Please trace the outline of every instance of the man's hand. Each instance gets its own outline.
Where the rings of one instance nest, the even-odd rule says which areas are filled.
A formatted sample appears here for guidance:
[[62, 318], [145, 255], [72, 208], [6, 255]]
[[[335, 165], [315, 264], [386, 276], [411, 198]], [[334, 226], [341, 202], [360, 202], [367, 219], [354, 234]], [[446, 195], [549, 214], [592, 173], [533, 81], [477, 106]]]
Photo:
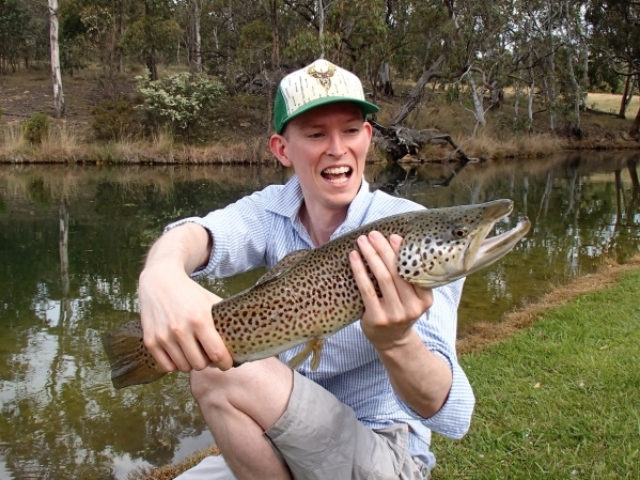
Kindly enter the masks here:
[[378, 232], [372, 232], [367, 236], [361, 236], [358, 240], [358, 246], [371, 271], [377, 280], [382, 297], [378, 296], [360, 255], [356, 250], [350, 253], [351, 266], [365, 305], [365, 311], [361, 319], [361, 328], [375, 349], [388, 374], [392, 387], [402, 400], [424, 418], [429, 418], [439, 411], [445, 403], [452, 385], [452, 372], [448, 363], [425, 346], [413, 325], [417, 320], [433, 303], [432, 290], [416, 287], [402, 279], [398, 274], [396, 264], [402, 238], [393, 234], [388, 241]]
[[392, 235], [388, 241], [380, 232], [375, 231], [366, 236], [361, 236], [358, 240], [358, 245], [371, 271], [377, 280], [383, 298], [378, 298], [373, 284], [367, 273], [366, 268], [359, 253], [353, 250], [350, 255], [351, 266], [365, 305], [365, 312], [361, 320], [361, 326], [364, 333], [378, 351], [386, 350], [403, 344], [408, 339], [415, 321], [433, 304], [433, 296], [430, 289], [422, 289], [407, 282], [398, 275], [397, 260], [402, 240], [399, 235]]
[[195, 283], [188, 274], [207, 260], [211, 247], [208, 232], [197, 224], [179, 226], [163, 235], [151, 249], [145, 267], [140, 276], [138, 291], [141, 307], [141, 318], [145, 345], [161, 366], [167, 371], [182, 371], [201, 370], [210, 365], [226, 370], [232, 367], [233, 359], [216, 329], [211, 314], [211, 307], [222, 299]]

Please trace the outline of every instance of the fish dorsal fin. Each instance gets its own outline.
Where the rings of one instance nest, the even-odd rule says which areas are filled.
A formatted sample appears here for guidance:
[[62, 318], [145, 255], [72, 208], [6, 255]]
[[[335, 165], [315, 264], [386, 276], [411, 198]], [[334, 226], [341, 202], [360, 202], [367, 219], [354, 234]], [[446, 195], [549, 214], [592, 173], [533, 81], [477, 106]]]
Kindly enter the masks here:
[[300, 249], [292, 252], [288, 254], [281, 260], [270, 270], [266, 273], [257, 281], [256, 285], [260, 285], [283, 275], [305, 258], [311, 250], [307, 249]]

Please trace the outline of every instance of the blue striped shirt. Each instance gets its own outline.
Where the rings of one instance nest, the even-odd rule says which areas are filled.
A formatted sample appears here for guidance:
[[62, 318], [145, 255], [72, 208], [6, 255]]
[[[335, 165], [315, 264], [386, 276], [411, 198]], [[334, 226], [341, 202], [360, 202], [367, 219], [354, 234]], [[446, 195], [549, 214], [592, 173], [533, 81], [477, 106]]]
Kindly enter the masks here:
[[[409, 454], [417, 456], [431, 468], [435, 465], [435, 458], [429, 449], [432, 430], [448, 437], [461, 438], [468, 430], [475, 400], [468, 380], [458, 363], [455, 348], [457, 324], [457, 311], [464, 279], [434, 290], [434, 304], [414, 325], [427, 348], [449, 362], [453, 375], [453, 382], [447, 401], [438, 413], [429, 418], [422, 418], [400, 399], [391, 387], [387, 374], [375, 350], [362, 332], [359, 322], [350, 325], [329, 338], [324, 345], [321, 364], [316, 372], [312, 371], [308, 359], [297, 371], [316, 382], [335, 395], [339, 400], [353, 408], [359, 420], [369, 428], [383, 428], [395, 423], [407, 423], [410, 427]], [[286, 255], [295, 250], [313, 248], [313, 243], [298, 214], [304, 198], [295, 174], [285, 185], [273, 185], [202, 217], [187, 218], [168, 226], [172, 228], [186, 222], [195, 222], [206, 228], [214, 238], [214, 246], [208, 264], [193, 275], [227, 277], [262, 266], [273, 267]], [[418, 210], [424, 207], [408, 200], [394, 197], [380, 191], [371, 192], [365, 180], [349, 208], [345, 221], [332, 235], [332, 239], [370, 222], [389, 215]], [[304, 347], [300, 345], [280, 355], [282, 361], [287, 362]]]

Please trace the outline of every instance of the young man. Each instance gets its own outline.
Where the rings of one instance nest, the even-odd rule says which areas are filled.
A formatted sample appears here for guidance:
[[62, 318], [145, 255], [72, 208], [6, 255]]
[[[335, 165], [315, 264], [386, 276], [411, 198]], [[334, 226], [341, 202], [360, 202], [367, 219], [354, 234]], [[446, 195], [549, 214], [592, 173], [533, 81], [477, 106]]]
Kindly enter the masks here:
[[[293, 167], [295, 174], [285, 185], [270, 186], [202, 218], [188, 218], [171, 225], [150, 251], [138, 285], [145, 344], [165, 370], [191, 372], [191, 389], [223, 456], [212, 457], [180, 476], [180, 480], [213, 479], [427, 479], [436, 461], [429, 450], [431, 430], [457, 439], [467, 432], [474, 403], [473, 393], [455, 355], [456, 316], [463, 280], [431, 291], [417, 288], [399, 278], [395, 264], [401, 240], [397, 235], [387, 239], [375, 231], [357, 241], [362, 255], [351, 251], [349, 259], [366, 307], [362, 319], [327, 339], [318, 371], [312, 371], [308, 360], [294, 373], [286, 364], [302, 346], [272, 358], [232, 368], [232, 359], [212, 321], [209, 308], [221, 299], [202, 288], [189, 277], [197, 275], [230, 276], [265, 264], [269, 269], [291, 251], [318, 246], [359, 226], [385, 216], [424, 208], [414, 203], [369, 190], [363, 174], [373, 129], [364, 116], [379, 109], [365, 100], [362, 85], [356, 76], [322, 59], [282, 79], [274, 106], [275, 133], [270, 140], [271, 151], [285, 167]], [[379, 283], [382, 295], [379, 299], [364, 267], [365, 260]]]

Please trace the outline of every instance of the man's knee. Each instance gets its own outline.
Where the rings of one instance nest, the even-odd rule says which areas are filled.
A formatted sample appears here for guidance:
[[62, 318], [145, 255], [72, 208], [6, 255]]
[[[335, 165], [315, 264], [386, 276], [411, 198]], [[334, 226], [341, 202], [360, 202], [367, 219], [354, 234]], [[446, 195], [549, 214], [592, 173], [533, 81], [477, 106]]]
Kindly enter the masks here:
[[268, 412], [273, 409], [273, 416], [278, 412], [282, 413], [286, 406], [293, 387], [293, 371], [274, 357], [263, 360], [247, 363], [239, 367], [224, 371], [212, 368], [207, 368], [201, 371], [192, 371], [190, 375], [190, 384], [192, 394], [201, 407], [214, 408], [223, 408], [229, 406], [236, 408], [248, 413], [254, 409]]
[[224, 386], [226, 381], [225, 373], [215, 368], [206, 368], [201, 371], [192, 371], [190, 374], [190, 385], [191, 393], [198, 403], [200, 403], [206, 399], [210, 401], [224, 398], [225, 390]]

